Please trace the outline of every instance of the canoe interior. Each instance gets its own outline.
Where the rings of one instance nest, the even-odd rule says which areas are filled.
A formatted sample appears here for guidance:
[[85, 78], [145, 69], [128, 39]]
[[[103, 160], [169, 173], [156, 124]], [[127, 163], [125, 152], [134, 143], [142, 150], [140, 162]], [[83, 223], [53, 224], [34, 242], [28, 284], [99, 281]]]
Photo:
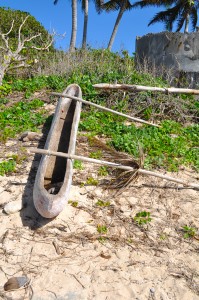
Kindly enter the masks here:
[[[71, 131], [74, 118], [76, 105], [76, 101], [72, 100], [68, 98], [62, 100], [61, 106], [59, 111], [54, 129], [52, 134], [50, 143], [48, 149], [55, 151], [67, 153], [69, 152], [70, 143], [74, 142], [71, 136]], [[68, 159], [60, 157], [53, 156], [49, 156], [46, 171], [44, 175], [44, 187], [48, 190], [52, 187], [59, 183], [59, 184], [63, 182], [66, 174], [67, 166]], [[57, 189], [56, 193], [58, 193], [61, 186]]]

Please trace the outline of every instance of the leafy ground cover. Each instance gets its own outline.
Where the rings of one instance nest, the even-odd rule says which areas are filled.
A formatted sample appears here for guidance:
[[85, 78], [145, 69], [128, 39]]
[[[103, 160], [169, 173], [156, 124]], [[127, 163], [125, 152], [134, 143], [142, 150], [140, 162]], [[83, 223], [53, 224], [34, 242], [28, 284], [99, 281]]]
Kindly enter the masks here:
[[16, 167], [16, 162], [12, 157], [11, 159], [0, 162], [0, 176], [14, 172]]
[[[88, 51], [78, 51], [68, 56], [60, 52], [55, 58], [48, 61], [48, 71], [60, 62], [66, 63], [69, 59], [74, 62], [73, 70], [68, 66], [67, 73], [65, 69], [49, 74], [46, 68], [46, 74], [25, 79], [21, 78], [17, 79], [9, 75], [5, 78], [4, 83], [0, 88], [0, 142], [4, 142], [27, 130], [37, 131], [39, 126], [43, 125], [47, 118], [47, 112], [43, 108], [44, 102], [34, 97], [34, 93], [43, 90], [47, 93], [51, 91], [63, 91], [70, 83], [76, 83], [80, 85], [85, 99], [146, 120], [158, 120], [162, 128], [146, 126], [137, 127], [132, 124], [128, 124], [123, 118], [86, 107], [83, 107], [80, 126], [80, 130], [88, 131], [93, 135], [102, 135], [109, 138], [109, 143], [117, 150], [126, 152], [136, 158], [140, 155], [139, 148], [143, 149], [145, 158], [144, 163], [145, 168], [164, 168], [170, 171], [177, 171], [181, 165], [186, 165], [199, 170], [199, 155], [198, 151], [199, 139], [199, 127], [197, 123], [199, 116], [199, 102], [194, 96], [180, 95], [164, 95], [150, 92], [134, 93], [115, 92], [113, 93], [97, 92], [92, 85], [98, 82], [122, 82], [132, 84], [136, 84], [160, 86], [167, 86], [165, 80], [151, 74], [147, 70], [139, 71], [135, 68], [134, 59], [124, 52], [120, 55], [102, 50], [92, 50]], [[13, 92], [24, 92], [24, 97], [20, 102], [12, 103], [9, 99]], [[99, 157], [99, 153], [92, 153], [93, 157]]]
[[44, 102], [38, 99], [35, 99], [31, 101], [22, 101], [18, 102], [11, 106], [7, 107], [1, 106], [0, 117], [0, 141], [5, 142], [9, 138], [13, 138], [18, 134], [26, 130], [34, 131], [38, 131], [38, 126], [44, 123], [46, 119], [46, 114], [45, 110], [40, 109], [44, 104]]
[[180, 123], [168, 120], [160, 123], [161, 127], [159, 128], [148, 126], [137, 127], [133, 124], [125, 125], [124, 119], [105, 113], [97, 111], [83, 113], [83, 118], [80, 124], [80, 130], [89, 131], [93, 135], [106, 135], [109, 139], [109, 143], [117, 150], [126, 152], [130, 154], [135, 158], [139, 158], [139, 150], [140, 146], [144, 150], [145, 159], [144, 166], [147, 168], [165, 168], [170, 171], [177, 171], [180, 166], [185, 165], [193, 167], [199, 170], [199, 134], [198, 136], [199, 129], [199, 125], [195, 124], [183, 127]]

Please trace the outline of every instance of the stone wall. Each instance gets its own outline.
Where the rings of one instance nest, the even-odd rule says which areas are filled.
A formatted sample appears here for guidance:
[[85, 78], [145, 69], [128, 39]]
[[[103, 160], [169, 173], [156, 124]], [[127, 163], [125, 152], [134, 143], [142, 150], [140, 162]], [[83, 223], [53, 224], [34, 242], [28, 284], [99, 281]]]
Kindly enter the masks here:
[[136, 60], [142, 63], [144, 59], [153, 64], [158, 68], [163, 65], [167, 69], [173, 70], [173, 74], [176, 76], [182, 76], [179, 74], [184, 74], [188, 81], [189, 86], [194, 87], [199, 85], [198, 78], [199, 80], [199, 32], [195, 32], [184, 34], [185, 33], [162, 32], [155, 34], [148, 34], [142, 37], [136, 37]]

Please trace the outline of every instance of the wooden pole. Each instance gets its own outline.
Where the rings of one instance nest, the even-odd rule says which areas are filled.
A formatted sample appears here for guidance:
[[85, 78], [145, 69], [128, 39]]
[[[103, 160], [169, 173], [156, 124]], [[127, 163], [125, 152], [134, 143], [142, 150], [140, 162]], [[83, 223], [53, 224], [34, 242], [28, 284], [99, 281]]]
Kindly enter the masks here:
[[67, 94], [57, 93], [58, 92], [53, 92], [50, 94], [57, 96], [59, 96], [73, 99], [73, 100], [82, 102], [83, 103], [88, 105], [93, 106], [99, 109], [116, 114], [120, 116], [124, 117], [136, 122], [142, 123], [153, 126], [157, 127], [161, 127], [160, 126], [146, 121], [141, 119], [130, 116], [116, 111], [102, 106], [96, 104], [82, 99], [77, 97], [71, 96]]
[[172, 87], [168, 88], [167, 87], [163, 88], [159, 87], [153, 87], [138, 85], [119, 84], [111, 84], [105, 83], [102, 83], [98, 84], [94, 84], [93, 87], [97, 89], [110, 90], [121, 90], [136, 91], [138, 92], [143, 91], [162, 92], [167, 94], [171, 93], [182, 94], [192, 94], [199, 95], [199, 90], [182, 88], [176, 88]]
[[[43, 149], [37, 149], [33, 148], [28, 150], [32, 153], [37, 153], [46, 155], [50, 155], [63, 157], [71, 159], [74, 159], [86, 162], [98, 164], [120, 169], [130, 171], [135, 171], [137, 170], [129, 166], [125, 166], [120, 164], [109, 162], [101, 160], [94, 159], [81, 156], [73, 155], [67, 153], [59, 152], [52, 151]], [[196, 188], [194, 189], [199, 189], [199, 184], [191, 183], [183, 181], [185, 180], [178, 179], [168, 176], [154, 172], [145, 170], [143, 169], [139, 169], [136, 171], [140, 174], [157, 177], [160, 178], [181, 184], [187, 187]]]

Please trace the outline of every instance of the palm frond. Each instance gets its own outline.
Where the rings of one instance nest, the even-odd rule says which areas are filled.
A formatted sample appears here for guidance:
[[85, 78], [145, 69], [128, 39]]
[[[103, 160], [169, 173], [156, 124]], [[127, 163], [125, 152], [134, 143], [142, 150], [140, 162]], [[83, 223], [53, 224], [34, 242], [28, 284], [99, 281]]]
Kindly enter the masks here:
[[199, 1], [195, 1], [194, 6], [197, 12], [197, 9], [199, 9]]
[[138, 7], [142, 8], [150, 6], [154, 6], [158, 7], [163, 6], [169, 5], [168, 6], [172, 5], [175, 1], [176, 0], [167, 0], [169, 1], [161, 0], [143, 0], [141, 1], [136, 2], [131, 6], [134, 8], [138, 8]]
[[139, 168], [143, 166], [144, 160], [143, 150], [142, 150], [140, 146], [139, 147], [139, 152], [140, 154], [139, 161], [133, 159], [133, 157], [126, 153], [116, 151], [115, 149], [107, 145], [99, 139], [95, 137], [90, 137], [89, 140], [90, 145], [92, 145], [92, 149], [99, 150], [101, 150], [103, 159], [104, 159], [117, 163], [128, 166], [131, 166], [134, 170], [127, 171], [116, 169], [118, 170], [112, 171], [112, 179], [110, 185], [108, 185], [108, 188], [115, 189], [120, 189], [120, 192], [124, 189], [128, 187], [128, 185], [137, 179], [139, 174], [138, 173]]
[[154, 18], [149, 22], [148, 26], [150, 26], [152, 24], [159, 22], [161, 22], [165, 24], [165, 28], [169, 31], [172, 31], [174, 22], [176, 21], [181, 13], [183, 8], [179, 0], [175, 7], [173, 7], [164, 11], [162, 11], [156, 14]]
[[167, 26], [167, 24], [169, 20], [167, 11], [162, 11], [158, 13], [151, 19], [152, 20], [148, 23], [148, 27], [149, 26], [155, 23], [160, 22], [165, 23]]
[[137, 7], [142, 8], [150, 6], [153, 6], [157, 4], [154, 4], [154, 1], [137, 1], [139, 2], [135, 2], [132, 6], [134, 8], [139, 8]]
[[127, 10], [130, 10], [132, 7], [131, 3], [127, 0], [128, 1], [124, 0], [120, 1], [121, 0], [111, 0], [107, 2], [102, 5], [101, 8], [108, 12], [113, 11], [119, 10], [126, 1], [125, 9]]
[[177, 21], [177, 30], [175, 31], [180, 31], [188, 15], [190, 15], [191, 20], [193, 29], [194, 30], [197, 24], [197, 11], [199, 8], [199, 1], [181, 0], [141, 0], [143, 1], [138, 1], [134, 3], [131, 7], [136, 8], [143, 8], [151, 6], [161, 7], [159, 6], [170, 7], [163, 11], [162, 11], [156, 14], [151, 20], [148, 25], [149, 26], [155, 23], [160, 22], [164, 23], [167, 30], [172, 31], [174, 22]]
[[127, 0], [126, 9], [127, 10], [131, 10], [132, 8], [132, 4], [128, 1]]
[[196, 27], [198, 19], [197, 11], [196, 7], [193, 7], [191, 11], [190, 17], [191, 17], [192, 30], [194, 31]]
[[102, 9], [108, 12], [118, 10], [120, 7], [120, 3], [119, 1], [111, 0], [107, 2], [102, 5]]
[[177, 27], [176, 32], [179, 32], [183, 26], [183, 25], [185, 21], [185, 16], [183, 15], [184, 16], [180, 16], [178, 19], [177, 23]]
[[103, 9], [102, 8], [102, 7], [104, 3], [104, 1], [102, 0], [96, 0], [94, 1], [95, 7], [95, 8], [98, 14], [101, 13]]

